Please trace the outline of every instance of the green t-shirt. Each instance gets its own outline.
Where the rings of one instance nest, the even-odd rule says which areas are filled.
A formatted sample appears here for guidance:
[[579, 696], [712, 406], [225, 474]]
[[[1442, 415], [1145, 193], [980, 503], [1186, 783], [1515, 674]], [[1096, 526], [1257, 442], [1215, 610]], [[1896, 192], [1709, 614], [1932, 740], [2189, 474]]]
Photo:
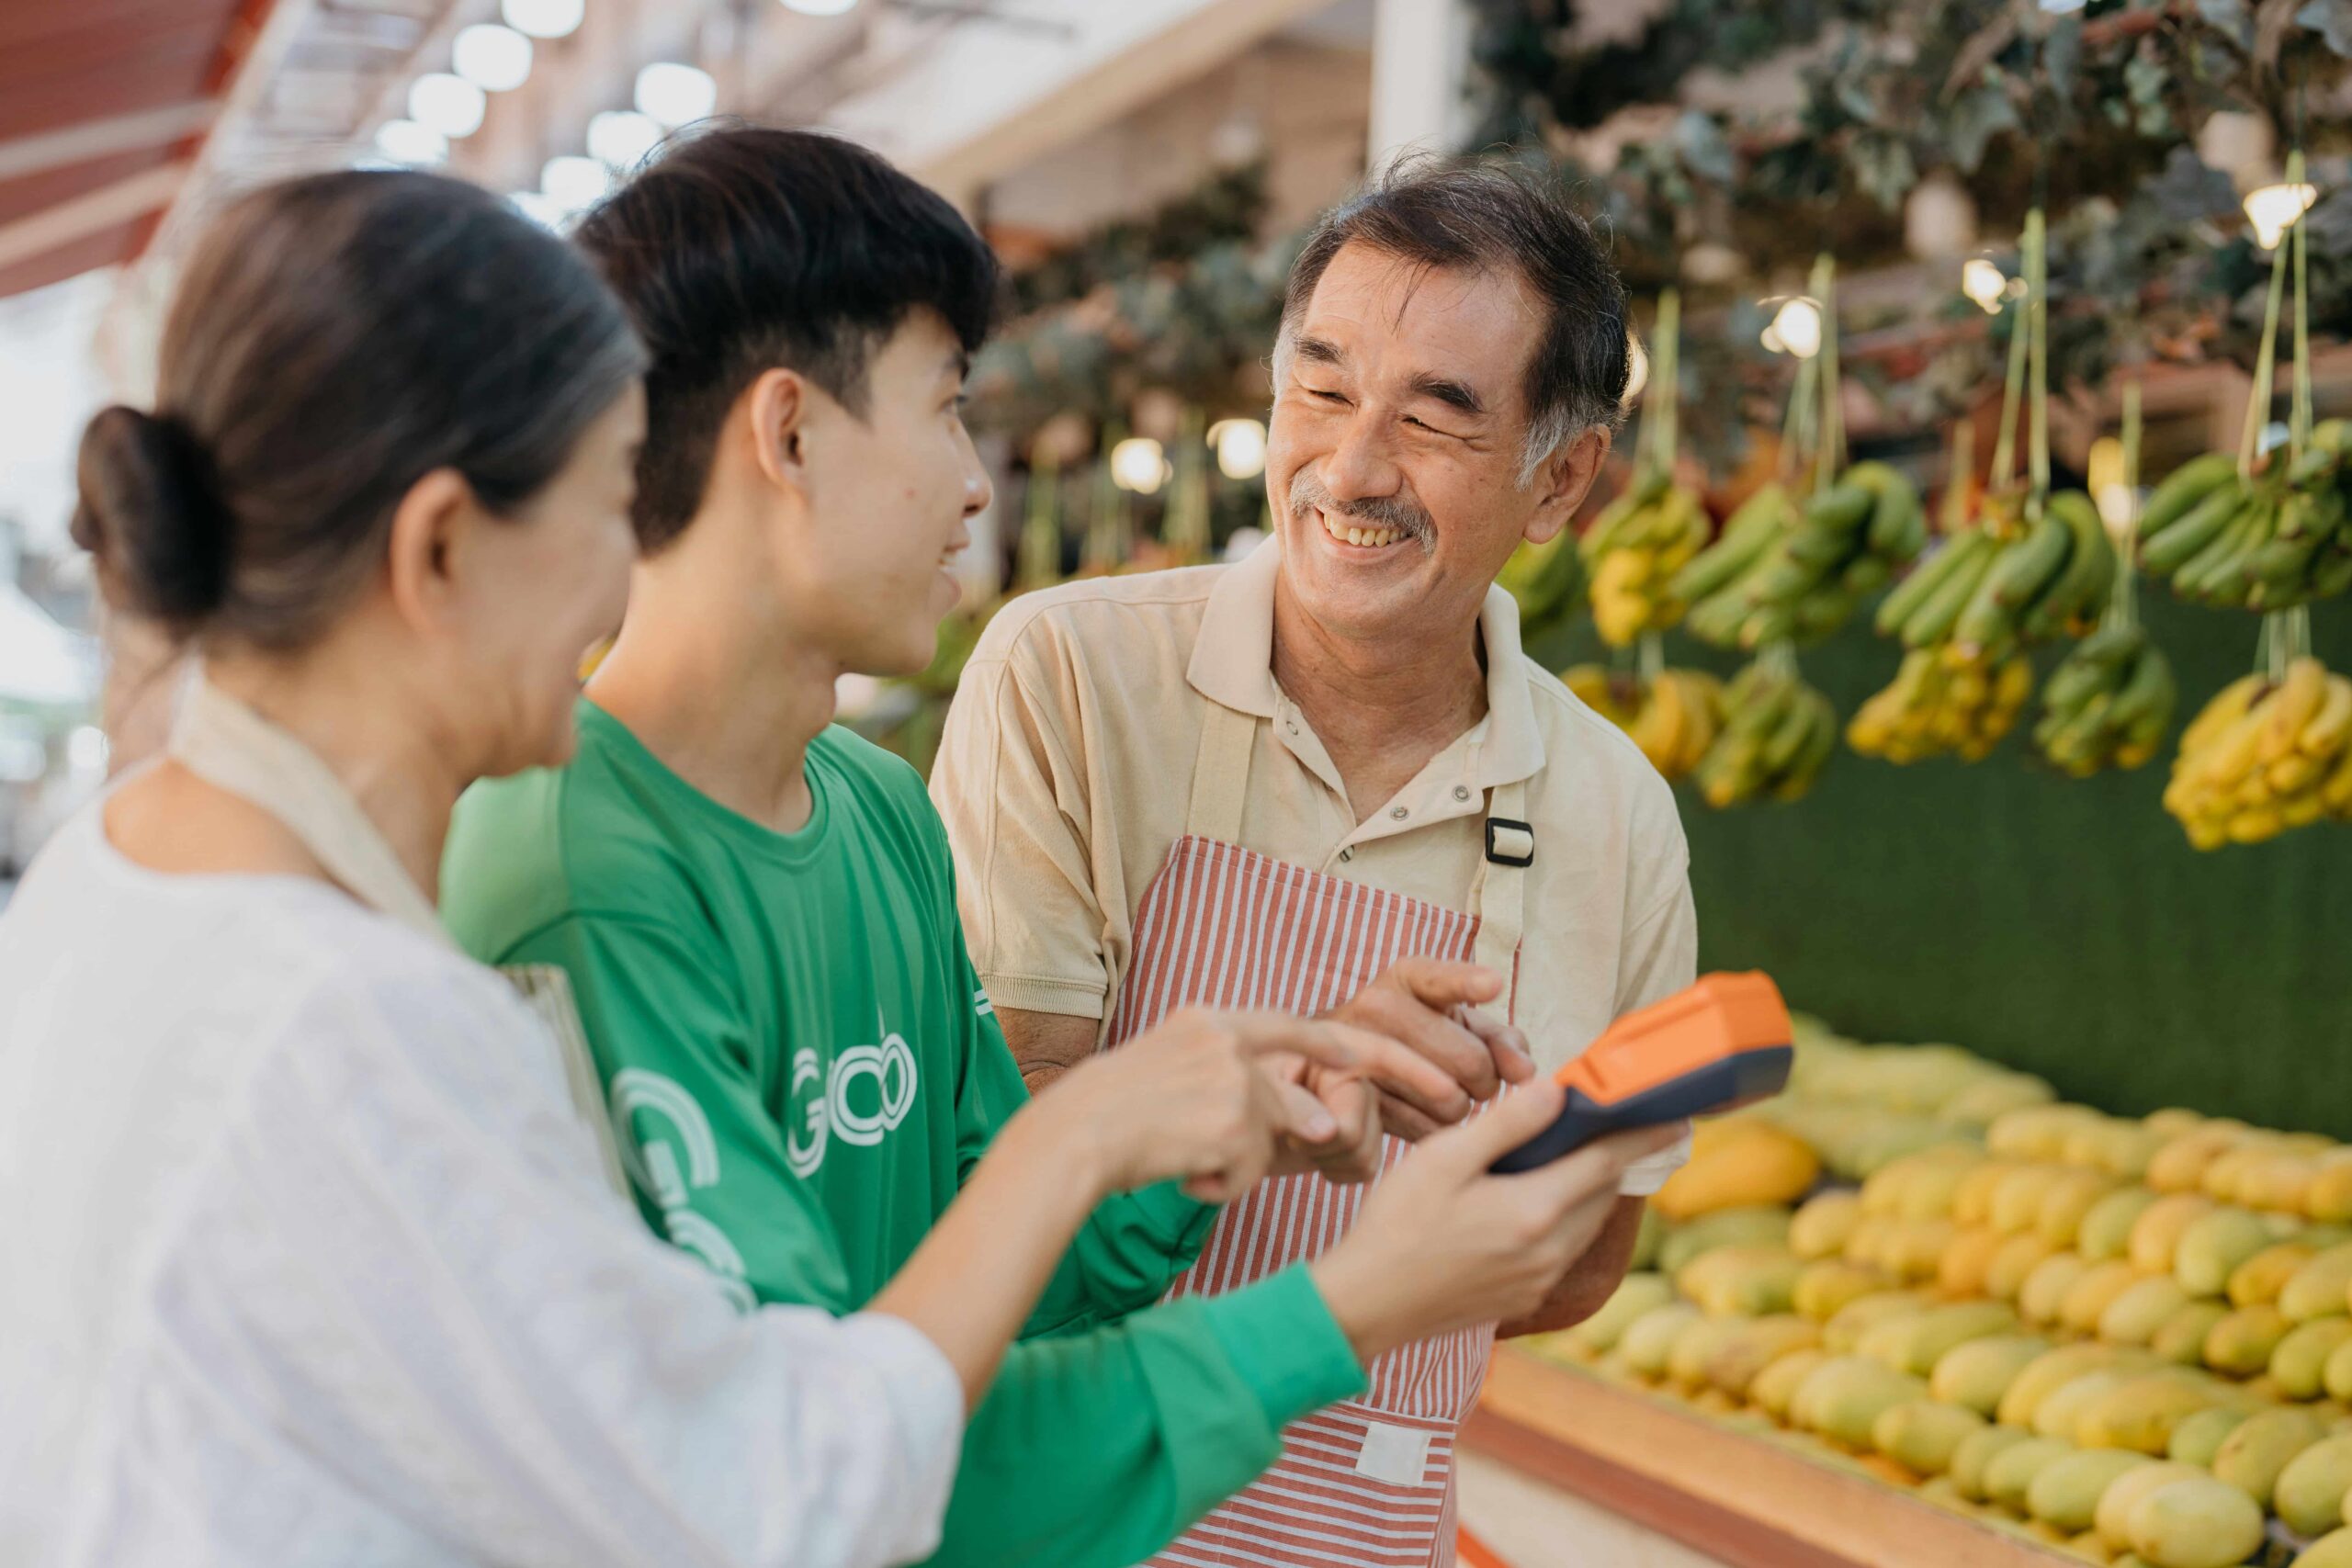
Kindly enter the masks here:
[[[781, 836], [722, 807], [678, 778], [612, 716], [582, 701], [579, 753], [568, 766], [479, 784], [460, 802], [444, 862], [443, 913], [458, 941], [488, 964], [557, 964], [569, 973], [641, 1209], [656, 1230], [705, 1262], [736, 1298], [857, 1311], [903, 1266], [1026, 1093], [962, 942], [944, 830], [911, 767], [838, 727], [815, 739], [805, 760], [814, 811], [800, 831]], [[1283, 1424], [1362, 1387], [1362, 1371], [1303, 1269], [1226, 1296], [1152, 1305], [1199, 1251], [1215, 1213], [1163, 1186], [1108, 1201], [1091, 1217], [970, 1423], [937, 1562], [1126, 1565], [1147, 1557], [1276, 1457]]]

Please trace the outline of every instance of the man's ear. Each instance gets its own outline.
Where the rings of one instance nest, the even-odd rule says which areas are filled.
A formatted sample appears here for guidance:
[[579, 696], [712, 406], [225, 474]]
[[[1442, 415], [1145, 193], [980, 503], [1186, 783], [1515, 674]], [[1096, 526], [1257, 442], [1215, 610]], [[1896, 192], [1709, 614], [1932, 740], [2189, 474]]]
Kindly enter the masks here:
[[808, 484], [805, 423], [811, 410], [813, 389], [799, 373], [780, 367], [763, 372], [744, 393], [741, 400], [747, 415], [747, 434], [754, 464], [771, 486], [806, 493]]
[[1541, 545], [1552, 539], [1571, 523], [1585, 500], [1611, 448], [1613, 434], [1605, 427], [1586, 430], [1564, 443], [1541, 463], [1533, 481], [1538, 502], [1523, 536], [1529, 543]]
[[395, 507], [387, 544], [387, 581], [394, 609], [411, 626], [423, 631], [448, 619], [454, 612], [461, 573], [468, 561], [468, 548], [488, 521], [468, 480], [455, 469], [444, 468], [425, 474], [411, 487]]

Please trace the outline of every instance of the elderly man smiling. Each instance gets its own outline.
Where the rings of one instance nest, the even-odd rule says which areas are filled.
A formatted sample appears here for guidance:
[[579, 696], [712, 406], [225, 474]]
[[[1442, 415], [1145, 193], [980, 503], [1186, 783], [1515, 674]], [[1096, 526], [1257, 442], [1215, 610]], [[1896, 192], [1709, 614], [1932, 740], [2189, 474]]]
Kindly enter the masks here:
[[[1483, 1091], [1573, 1057], [1618, 1014], [1669, 994], [1693, 978], [1696, 938], [1684, 840], [1669, 789], [1630, 742], [1521, 653], [1514, 604], [1493, 581], [1513, 548], [1568, 527], [1608, 451], [1629, 367], [1623, 289], [1586, 223], [1551, 187], [1501, 166], [1423, 162], [1393, 171], [1320, 222], [1291, 274], [1277, 346], [1267, 483], [1277, 536], [1241, 564], [1078, 582], [1023, 599], [997, 616], [967, 670], [933, 784], [953, 841], [976, 966], [1033, 1088], [1189, 1003], [1278, 1008], [1375, 1021]], [[1374, 1367], [1366, 1397], [1298, 1423], [1277, 1466], [1156, 1560], [1186, 1564], [1441, 1563], [1453, 1560], [1452, 1442], [1476, 1391], [1492, 1336], [1566, 1325], [1604, 1301], [1625, 1268], [1643, 1194], [1664, 1179], [1679, 1149], [1634, 1167], [1609, 1224], [1534, 1318], [1412, 1345]], [[1268, 1182], [1230, 1208], [1179, 1292], [1223, 1292], [1324, 1249], [1351, 1222], [1360, 1193], [1304, 1176]], [[1470, 1108], [1405, 1096], [1385, 1108], [1390, 1132], [1408, 1140]]]

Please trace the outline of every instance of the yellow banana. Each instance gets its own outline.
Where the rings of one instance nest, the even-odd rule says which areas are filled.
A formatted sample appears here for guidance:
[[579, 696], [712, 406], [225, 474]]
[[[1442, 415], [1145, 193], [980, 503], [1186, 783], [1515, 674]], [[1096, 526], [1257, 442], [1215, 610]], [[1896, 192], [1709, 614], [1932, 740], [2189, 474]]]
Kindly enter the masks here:
[[2318, 713], [2326, 694], [2327, 671], [2318, 660], [2307, 656], [2294, 660], [2278, 689], [2262, 703], [2266, 719], [2257, 757], [2265, 763], [2274, 761], [2294, 750], [2301, 733]]
[[2295, 744], [2305, 756], [2324, 761], [2335, 755], [2352, 737], [2352, 681], [2340, 674], [2330, 674], [2326, 680], [2326, 692], [2317, 713], [2303, 727]]
[[2253, 706], [2267, 682], [2261, 674], [2248, 674], [2231, 683], [2209, 702], [2182, 735], [2181, 750], [2184, 755], [2199, 750]]

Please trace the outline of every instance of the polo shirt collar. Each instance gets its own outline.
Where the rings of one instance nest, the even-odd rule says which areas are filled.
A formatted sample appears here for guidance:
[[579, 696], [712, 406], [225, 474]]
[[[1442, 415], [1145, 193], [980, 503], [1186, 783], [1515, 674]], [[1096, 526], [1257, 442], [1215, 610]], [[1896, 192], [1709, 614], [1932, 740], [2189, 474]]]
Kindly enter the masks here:
[[[1272, 720], [1281, 701], [1271, 668], [1274, 592], [1281, 565], [1279, 540], [1270, 537], [1241, 561], [1221, 572], [1205, 603], [1197, 642], [1187, 668], [1187, 681], [1202, 695], [1233, 709]], [[1483, 788], [1530, 779], [1544, 765], [1544, 750], [1522, 655], [1517, 604], [1500, 586], [1489, 586], [1480, 612], [1480, 630], [1486, 655], [1487, 715], [1471, 733], [1481, 736], [1476, 782]]]

